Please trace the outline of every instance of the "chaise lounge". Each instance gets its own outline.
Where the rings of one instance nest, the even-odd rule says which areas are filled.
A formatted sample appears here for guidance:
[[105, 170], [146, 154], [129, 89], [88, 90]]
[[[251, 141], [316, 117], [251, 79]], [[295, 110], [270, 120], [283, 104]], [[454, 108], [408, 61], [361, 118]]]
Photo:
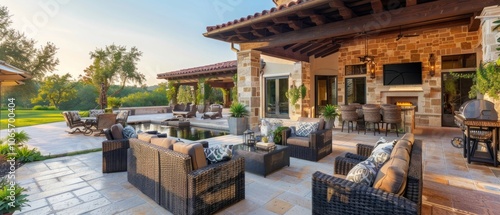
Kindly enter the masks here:
[[[187, 118], [196, 117], [197, 106], [194, 104], [188, 104], [186, 107], [186, 109], [182, 111], [180, 108], [174, 109], [173, 114], [176, 117], [180, 117]], [[181, 107], [180, 105], [179, 107]]]

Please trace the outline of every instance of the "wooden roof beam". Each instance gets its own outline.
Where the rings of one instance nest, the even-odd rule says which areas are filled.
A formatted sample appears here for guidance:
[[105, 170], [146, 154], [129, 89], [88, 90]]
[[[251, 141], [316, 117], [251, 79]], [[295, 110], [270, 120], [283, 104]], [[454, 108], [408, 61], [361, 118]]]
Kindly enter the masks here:
[[345, 6], [344, 2], [340, 0], [333, 0], [329, 3], [329, 7], [338, 9], [339, 13], [343, 18], [344, 20], [349, 19], [356, 16], [352, 11], [352, 10]]
[[310, 42], [304, 43], [295, 48], [292, 49], [292, 52], [295, 52], [300, 51], [300, 50], [305, 48], [313, 44], [311, 41]]
[[470, 32], [479, 30], [480, 24], [481, 24], [481, 20], [480, 19], [476, 19], [475, 17], [480, 15], [480, 12], [477, 12], [470, 18], [470, 22], [468, 26], [468, 31]]
[[413, 6], [417, 4], [417, 0], [406, 0], [406, 7]]
[[273, 24], [269, 24], [268, 22], [263, 22], [261, 23], [255, 23], [251, 25], [252, 28], [257, 29], [264, 29]]
[[277, 57], [282, 59], [286, 59], [294, 61], [302, 61], [309, 62], [309, 57], [305, 55], [299, 54], [298, 52], [286, 51], [284, 50], [280, 47], [275, 47], [273, 48], [268, 48], [261, 50], [262, 52], [263, 53], [269, 56]]
[[325, 45], [331, 44], [331, 40], [329, 39], [325, 39], [325, 40], [315, 43], [312, 45], [304, 49], [300, 50], [300, 53], [303, 54], [308, 52], [322, 47], [323, 46], [327, 46]]
[[287, 22], [288, 26], [294, 30], [298, 30], [302, 28], [301, 24], [302, 24], [301, 22], [293, 20]]
[[322, 25], [326, 23], [326, 18], [323, 16], [317, 15], [313, 15], [311, 16], [310, 17], [311, 21], [315, 23], [316, 25], [317, 26]]
[[335, 53], [339, 51], [339, 48], [335, 48], [337, 49], [333, 49], [320, 55], [319, 57], [323, 58], [330, 55]]
[[276, 17], [272, 19], [274, 23], [279, 24], [286, 24], [291, 20], [287, 19], [289, 18], [285, 16], [283, 17]]
[[316, 55], [319, 53], [321, 53], [332, 48], [335, 45], [330, 43], [331, 44], [326, 44], [323, 46], [319, 48], [314, 50], [307, 53], [307, 56], [311, 56]]
[[259, 37], [265, 37], [265, 35], [260, 33], [256, 30], [253, 30], [249, 33], [252, 33], [254, 36]]
[[382, 31], [386, 29], [392, 29], [411, 24], [416, 26], [439, 22], [445, 19], [452, 21], [454, 17], [459, 17], [482, 10], [484, 7], [498, 4], [498, 0], [485, 0], [481, 1], [471, 0], [463, 0], [459, 1], [453, 0], [441, 0], [422, 4], [418, 4], [411, 7], [406, 7], [398, 9], [399, 13], [391, 14], [391, 22], [382, 24], [377, 21], [381, 14], [373, 14], [354, 18], [338, 22], [333, 22], [325, 24], [321, 26], [316, 26], [302, 29], [281, 34], [258, 39], [244, 43], [245, 49], [257, 49], [265, 47], [272, 47], [281, 46], [293, 43], [299, 43], [319, 39], [338, 37], [349, 37], [362, 32]]
[[373, 13], [379, 13], [383, 11], [384, 10], [383, 5], [381, 1], [382, 0], [371, 0], [371, 4], [373, 11]]
[[269, 26], [265, 29], [267, 29], [272, 33], [276, 34], [280, 34], [281, 32], [278, 30], [277, 30], [275, 26]]

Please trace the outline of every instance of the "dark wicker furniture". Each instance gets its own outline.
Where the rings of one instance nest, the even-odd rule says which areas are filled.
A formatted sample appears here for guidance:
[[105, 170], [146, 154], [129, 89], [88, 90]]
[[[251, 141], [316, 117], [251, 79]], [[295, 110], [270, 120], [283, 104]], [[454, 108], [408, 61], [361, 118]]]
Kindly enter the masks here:
[[196, 117], [197, 107], [197, 105], [193, 104], [189, 105], [188, 105], [185, 111], [182, 111], [174, 110], [173, 113], [174, 116], [179, 117], [187, 118]]
[[62, 114], [68, 127], [71, 129], [76, 128], [73, 130], [68, 132], [69, 134], [73, 134], [76, 132], [86, 133], [90, 132], [86, 129], [85, 128], [85, 121], [82, 121], [82, 120], [78, 112], [79, 111], [63, 111]]
[[276, 148], [272, 150], [263, 150], [256, 147], [242, 144], [233, 146], [233, 156], [241, 156], [245, 158], [245, 170], [252, 173], [264, 176], [265, 177], [269, 174], [286, 166], [290, 166], [290, 155], [287, 146], [276, 145]]
[[354, 105], [342, 105], [340, 106], [342, 121], [342, 126], [341, 130], [343, 133], [343, 130], [345, 122], [347, 122], [347, 130], [349, 134], [349, 129], [351, 129], [351, 131], [354, 131], [354, 122], [356, 122], [356, 131], [357, 129], [359, 134], [358, 122], [359, 116], [356, 110], [357, 110], [357, 107]]
[[317, 161], [332, 153], [332, 129], [324, 129], [325, 124], [323, 119], [313, 118], [305, 118], [301, 117], [298, 121], [315, 121], [320, 122], [319, 127], [317, 131], [313, 132], [307, 137], [298, 137], [293, 135], [290, 128], [282, 131], [282, 144], [288, 146], [291, 157], [313, 161]]
[[365, 124], [364, 134], [366, 134], [367, 124], [372, 122], [373, 126], [374, 136], [377, 130], [380, 135], [380, 123], [382, 123], [381, 113], [381, 109], [380, 106], [372, 104], [366, 104], [362, 107]]
[[128, 181], [146, 195], [173, 214], [212, 214], [245, 198], [245, 185], [244, 158], [240, 157], [231, 159], [231, 160], [210, 165], [193, 171], [190, 156], [161, 147], [133, 138], [130, 141], [130, 148], [128, 152]]
[[[312, 209], [313, 214], [420, 214], [421, 212], [423, 178], [422, 175], [422, 142], [419, 140], [415, 140], [412, 147], [405, 191], [401, 197], [372, 187], [352, 182], [320, 172], [313, 173], [312, 196]], [[335, 173], [346, 175], [351, 168], [356, 164], [367, 158], [371, 153], [373, 146], [358, 144], [358, 155], [348, 153], [345, 157], [338, 157], [335, 162]]]
[[104, 132], [108, 140], [102, 141], [102, 172], [105, 173], [118, 172], [127, 171], [127, 150], [129, 147], [129, 139], [113, 139], [110, 129], [105, 129]]

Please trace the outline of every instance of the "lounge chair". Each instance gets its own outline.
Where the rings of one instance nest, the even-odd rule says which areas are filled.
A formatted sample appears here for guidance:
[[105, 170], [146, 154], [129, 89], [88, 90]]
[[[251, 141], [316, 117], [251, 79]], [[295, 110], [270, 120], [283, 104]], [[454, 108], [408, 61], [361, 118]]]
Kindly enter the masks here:
[[223, 109], [222, 105], [217, 104], [213, 104], [209, 107], [208, 111], [204, 112], [202, 116], [203, 119], [209, 119], [207, 118], [213, 119], [222, 118], [222, 109]]
[[181, 117], [186, 118], [196, 117], [197, 106], [194, 104], [191, 105], [187, 107], [189, 107], [189, 110], [181, 111], [173, 111], [173, 115], [177, 117]]
[[85, 121], [82, 121], [78, 111], [64, 111], [62, 113], [66, 122], [67, 126], [71, 129], [75, 128], [74, 130], [70, 131], [68, 131], [69, 134], [73, 134], [77, 132], [84, 133], [88, 132], [87, 131], [85, 128]]
[[116, 121], [116, 118], [117, 114], [107, 113], [103, 114], [101, 114], [97, 116], [95, 124], [96, 131], [99, 131], [99, 133], [95, 135], [97, 136], [101, 134], [104, 134], [104, 129], [110, 129], [112, 125], [114, 125]]

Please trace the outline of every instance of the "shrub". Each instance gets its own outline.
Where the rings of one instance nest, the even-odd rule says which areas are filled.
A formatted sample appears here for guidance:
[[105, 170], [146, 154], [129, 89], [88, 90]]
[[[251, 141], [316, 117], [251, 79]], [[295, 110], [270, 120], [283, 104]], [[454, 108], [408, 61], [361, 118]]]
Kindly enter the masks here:
[[120, 98], [114, 97], [108, 97], [108, 105], [112, 107], [113, 108], [117, 108], [121, 106], [121, 102]]
[[33, 108], [33, 110], [48, 110], [48, 107], [46, 106], [39, 105], [35, 105]]
[[9, 134], [9, 138], [13, 138], [16, 145], [21, 145], [27, 142], [31, 139], [28, 134], [28, 133], [23, 130], [22, 130], [18, 132], [13, 132]]
[[[0, 199], [2, 200], [2, 204], [0, 204], [0, 214], [11, 214], [16, 211], [20, 211], [22, 207], [29, 206], [27, 203], [29, 200], [27, 199], [28, 195], [24, 194], [25, 189], [17, 184], [11, 184], [11, 182], [5, 178], [0, 179]], [[9, 198], [13, 197], [12, 200]], [[11, 203], [13, 204], [8, 204]]]
[[25, 147], [17, 147], [15, 151], [16, 155], [15, 156], [16, 160], [17, 160], [24, 163], [28, 162], [39, 161], [37, 160], [42, 160], [43, 156], [41, 154], [36, 148], [30, 149], [28, 147], [24, 146]]
[[10, 154], [10, 147], [8, 143], [3, 143], [1, 144], [0, 145], [0, 154], [4, 155], [8, 155], [9, 152]]

